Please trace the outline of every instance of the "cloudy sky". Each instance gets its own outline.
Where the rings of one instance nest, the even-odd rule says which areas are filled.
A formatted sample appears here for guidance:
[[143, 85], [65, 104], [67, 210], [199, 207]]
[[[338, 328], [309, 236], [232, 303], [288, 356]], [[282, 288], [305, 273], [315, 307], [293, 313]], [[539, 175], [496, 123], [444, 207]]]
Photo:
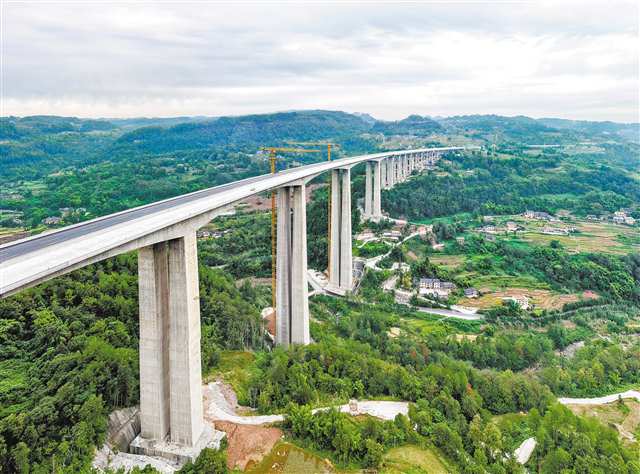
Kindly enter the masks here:
[[8, 0], [2, 6], [2, 115], [46, 114], [107, 117], [199, 115], [215, 116], [317, 108], [369, 113], [378, 118], [397, 119], [409, 114], [440, 115], [487, 113], [639, 122], [639, 4], [636, 0], [464, 1], [414, 2], [213, 2], [109, 1], [57, 2]]

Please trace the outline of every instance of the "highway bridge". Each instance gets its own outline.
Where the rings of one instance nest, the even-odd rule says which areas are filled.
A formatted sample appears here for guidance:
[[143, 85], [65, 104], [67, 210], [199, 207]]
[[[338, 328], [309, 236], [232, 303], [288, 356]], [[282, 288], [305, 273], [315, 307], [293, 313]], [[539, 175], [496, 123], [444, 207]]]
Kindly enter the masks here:
[[329, 270], [329, 287], [340, 293], [352, 290], [351, 169], [361, 163], [365, 164], [364, 217], [375, 220], [382, 218], [381, 191], [407, 179], [413, 173], [435, 163], [443, 153], [464, 149], [460, 147], [444, 147], [385, 152], [313, 164], [255, 177], [195, 192], [88, 221], [0, 246], [0, 297], [4, 297], [70, 271], [125, 252], [138, 250], [140, 342], [140, 388], [141, 434], [134, 443], [136, 452], [172, 455], [176, 446], [192, 449], [195, 454], [207, 444], [207, 431], [203, 421], [201, 384], [200, 323], [196, 230], [209, 222], [230, 205], [256, 194], [271, 191], [277, 192], [276, 320], [276, 344], [282, 345], [310, 343], [309, 324], [306, 240], [306, 183], [324, 172], [331, 172], [332, 219]]

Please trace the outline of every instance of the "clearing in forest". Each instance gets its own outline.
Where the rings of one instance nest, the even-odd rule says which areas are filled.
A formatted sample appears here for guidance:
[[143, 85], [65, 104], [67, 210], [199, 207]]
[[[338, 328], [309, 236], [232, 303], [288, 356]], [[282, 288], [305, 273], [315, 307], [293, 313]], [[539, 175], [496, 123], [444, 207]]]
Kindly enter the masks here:
[[632, 442], [639, 439], [640, 435], [640, 402], [635, 400], [625, 399], [623, 403], [615, 402], [605, 404], [591, 405], [566, 405], [574, 414], [582, 416], [594, 417], [604, 424], [615, 428], [625, 442]]
[[384, 456], [382, 469], [380, 470], [381, 474], [396, 474], [410, 472], [427, 472], [430, 474], [446, 474], [450, 472], [445, 463], [434, 450], [422, 448], [415, 445], [406, 445], [389, 450]]

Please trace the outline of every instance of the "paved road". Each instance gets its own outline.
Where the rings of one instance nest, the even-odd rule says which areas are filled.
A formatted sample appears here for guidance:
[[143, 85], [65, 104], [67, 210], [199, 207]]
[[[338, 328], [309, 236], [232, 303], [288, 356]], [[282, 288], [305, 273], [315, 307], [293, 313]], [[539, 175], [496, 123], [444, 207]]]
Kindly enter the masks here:
[[298, 167], [272, 174], [257, 176], [165, 200], [60, 229], [55, 231], [0, 245], [0, 296], [5, 296], [52, 277], [121, 252], [134, 250], [136, 245], [148, 245], [149, 236], [166, 237], [162, 232], [201, 216], [206, 217], [244, 198], [304, 180], [334, 169], [403, 154], [430, 151], [446, 151], [464, 149], [460, 147], [448, 147], [379, 153], [346, 158]]
[[435, 308], [418, 308], [418, 311], [432, 314], [441, 315], [447, 317], [472, 321], [484, 319], [483, 316], [476, 314], [469, 314], [447, 309]]
[[[16, 241], [0, 247], [0, 262], [52, 245], [56, 244], [93, 232], [105, 229], [111, 226], [176, 207], [193, 201], [212, 196], [249, 184], [273, 179], [274, 175], [266, 174], [183, 195], [107, 216], [64, 228], [58, 231], [41, 235], [27, 240]], [[381, 153], [340, 159], [329, 163], [325, 162], [317, 163], [281, 171], [276, 176], [281, 176], [306, 170], [310, 176], [316, 171], [320, 172], [335, 168], [345, 164], [357, 163], [368, 159], [379, 158], [390, 155], [412, 152], [425, 151], [429, 149], [419, 149], [400, 152]]]
[[[68, 227], [54, 232], [42, 234], [28, 240], [12, 242], [0, 248], [0, 262], [14, 258], [22, 255], [31, 252], [94, 232], [102, 230], [112, 226], [179, 206], [183, 204], [207, 197], [211, 197], [221, 193], [238, 187], [270, 178], [272, 175], [261, 175], [234, 182], [161, 201], [140, 207], [99, 218]], [[283, 174], [296, 170], [295, 168], [278, 173]]]
[[640, 402], [640, 391], [634, 390], [629, 390], [627, 391], [613, 394], [601, 397], [589, 398], [559, 398], [558, 400], [561, 404], [568, 405], [580, 405], [603, 404], [615, 402], [620, 398], [632, 398]]
[[[284, 415], [261, 415], [247, 416], [237, 415], [224, 396], [222, 392], [221, 382], [211, 382], [204, 388], [205, 396], [206, 410], [211, 419], [227, 421], [238, 424], [249, 425], [258, 425], [284, 421]], [[408, 417], [408, 412], [409, 402], [364, 400], [365, 401], [357, 401], [357, 414], [365, 414], [385, 420], [393, 420], [397, 414], [402, 414]], [[342, 412], [347, 413], [351, 413], [348, 403], [334, 407]], [[313, 413], [330, 409], [331, 407], [312, 409]]]

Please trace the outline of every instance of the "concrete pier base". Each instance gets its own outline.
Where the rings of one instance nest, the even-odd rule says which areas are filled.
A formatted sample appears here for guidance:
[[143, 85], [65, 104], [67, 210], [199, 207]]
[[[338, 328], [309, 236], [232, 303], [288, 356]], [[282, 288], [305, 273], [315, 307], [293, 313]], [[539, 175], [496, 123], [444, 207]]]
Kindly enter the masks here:
[[130, 452], [133, 454], [157, 457], [160, 457], [178, 465], [183, 465], [190, 461], [195, 461], [203, 449], [208, 448], [218, 449], [222, 440], [225, 436], [224, 432], [216, 430], [209, 425], [205, 425], [199, 437], [192, 446], [186, 446], [176, 443], [174, 443], [167, 439], [161, 441], [143, 438], [140, 434], [132, 442], [130, 446]]

